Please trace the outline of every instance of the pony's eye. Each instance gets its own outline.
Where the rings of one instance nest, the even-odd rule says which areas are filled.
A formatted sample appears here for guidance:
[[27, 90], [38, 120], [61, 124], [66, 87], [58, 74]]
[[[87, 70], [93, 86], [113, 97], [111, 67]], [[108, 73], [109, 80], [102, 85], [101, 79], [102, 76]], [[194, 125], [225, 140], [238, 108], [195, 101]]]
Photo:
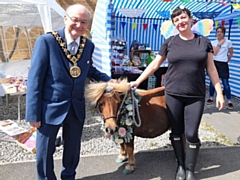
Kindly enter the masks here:
[[103, 104], [99, 103], [98, 106], [99, 113], [100, 112], [102, 112]]

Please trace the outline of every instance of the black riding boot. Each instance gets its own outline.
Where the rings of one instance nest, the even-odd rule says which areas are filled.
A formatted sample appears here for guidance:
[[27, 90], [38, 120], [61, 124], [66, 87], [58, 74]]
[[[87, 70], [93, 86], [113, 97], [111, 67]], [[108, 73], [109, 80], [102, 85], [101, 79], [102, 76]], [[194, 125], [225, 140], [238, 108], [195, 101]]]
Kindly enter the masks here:
[[186, 180], [196, 180], [194, 173], [196, 164], [199, 151], [201, 145], [200, 142], [196, 143], [191, 143], [187, 142], [186, 151]]
[[175, 155], [177, 160], [178, 166], [176, 173], [176, 180], [185, 180], [186, 175], [185, 174], [185, 162], [184, 164], [185, 155], [183, 139], [183, 137], [182, 135], [180, 136], [170, 134], [170, 138], [172, 146], [174, 150]]

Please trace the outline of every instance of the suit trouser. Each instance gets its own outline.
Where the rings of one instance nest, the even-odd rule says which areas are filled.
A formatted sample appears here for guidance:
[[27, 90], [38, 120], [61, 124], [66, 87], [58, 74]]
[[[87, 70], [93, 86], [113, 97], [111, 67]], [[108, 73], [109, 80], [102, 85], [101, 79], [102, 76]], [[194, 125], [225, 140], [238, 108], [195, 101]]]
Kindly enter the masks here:
[[[64, 144], [63, 155], [62, 160], [63, 166], [61, 174], [61, 179], [68, 180], [75, 180], [76, 169], [79, 162], [80, 156], [81, 138], [84, 121], [77, 119], [72, 105], [65, 119], [62, 124], [63, 130], [63, 136]], [[54, 167], [53, 154], [56, 148], [55, 146], [55, 142], [58, 131], [61, 125], [51, 125], [43, 123], [37, 132], [37, 142], [36, 146], [37, 150], [36, 156], [37, 160], [37, 166], [38, 180], [57, 180], [54, 172]]]

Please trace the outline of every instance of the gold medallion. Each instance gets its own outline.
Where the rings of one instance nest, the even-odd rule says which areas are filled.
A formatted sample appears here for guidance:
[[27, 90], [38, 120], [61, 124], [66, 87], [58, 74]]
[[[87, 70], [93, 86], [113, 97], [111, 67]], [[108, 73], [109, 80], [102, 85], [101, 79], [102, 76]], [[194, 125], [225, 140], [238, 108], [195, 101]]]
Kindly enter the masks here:
[[77, 63], [80, 59], [84, 50], [86, 43], [86, 37], [82, 36], [80, 40], [80, 44], [78, 48], [77, 54], [75, 55], [73, 55], [68, 51], [66, 43], [63, 41], [61, 37], [57, 32], [53, 31], [54, 32], [50, 32], [55, 38], [62, 49], [67, 58], [73, 66], [70, 69], [70, 75], [74, 78], [80, 77], [81, 71], [80, 67], [77, 66]]
[[76, 78], [80, 76], [81, 72], [81, 71], [80, 67], [74, 65], [74, 67], [73, 65], [70, 69], [70, 75], [74, 78]]

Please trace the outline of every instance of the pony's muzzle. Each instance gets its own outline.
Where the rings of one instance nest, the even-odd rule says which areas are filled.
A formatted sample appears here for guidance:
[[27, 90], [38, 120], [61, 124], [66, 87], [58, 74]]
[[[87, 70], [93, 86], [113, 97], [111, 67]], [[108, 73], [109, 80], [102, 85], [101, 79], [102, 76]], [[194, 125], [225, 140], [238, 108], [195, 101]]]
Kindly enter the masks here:
[[111, 127], [106, 127], [105, 130], [105, 132], [112, 135], [116, 132], [118, 131], [118, 127], [116, 127], [113, 129], [109, 128]]

